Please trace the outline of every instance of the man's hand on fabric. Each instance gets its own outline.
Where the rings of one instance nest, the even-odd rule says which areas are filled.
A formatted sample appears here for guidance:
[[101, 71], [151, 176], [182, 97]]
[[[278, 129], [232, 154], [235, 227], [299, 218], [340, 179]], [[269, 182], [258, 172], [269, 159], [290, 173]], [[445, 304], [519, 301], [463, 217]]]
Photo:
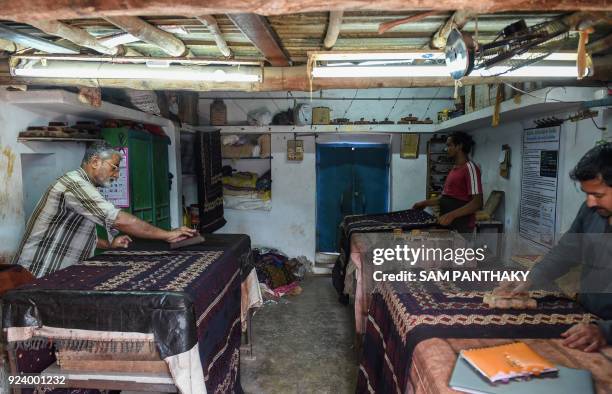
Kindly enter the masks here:
[[165, 239], [167, 242], [171, 243], [181, 241], [185, 239], [190, 238], [197, 235], [197, 230], [188, 228], [189, 227], [182, 226], [182, 227], [169, 231]]
[[493, 290], [493, 294], [501, 296], [515, 297], [518, 296], [526, 295], [531, 285], [531, 281], [528, 280], [524, 281], [510, 281], [500, 282], [498, 286]]
[[416, 203], [415, 203], [412, 208], [413, 209], [417, 209], [421, 210], [427, 207], [427, 202], [425, 201], [421, 201]]
[[129, 236], [125, 235], [121, 235], [114, 238], [112, 242], [111, 247], [112, 249], [121, 248], [128, 248], [132, 240]]
[[573, 326], [562, 334], [561, 335], [564, 339], [562, 343], [565, 346], [587, 352], [593, 352], [598, 350], [606, 345], [606, 340], [600, 327], [594, 324], [586, 324], [582, 323]]
[[439, 225], [448, 226], [454, 221], [455, 217], [449, 213], [443, 215], [441, 215], [438, 220]]

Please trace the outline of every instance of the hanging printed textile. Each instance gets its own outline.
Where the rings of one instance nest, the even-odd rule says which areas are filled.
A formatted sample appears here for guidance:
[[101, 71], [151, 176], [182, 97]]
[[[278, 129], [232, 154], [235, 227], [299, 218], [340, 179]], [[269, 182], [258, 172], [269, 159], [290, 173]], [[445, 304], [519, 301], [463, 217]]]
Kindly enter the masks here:
[[198, 189], [200, 232], [206, 233], [210, 233], [215, 231], [222, 227], [226, 222], [224, 218], [223, 205], [222, 164], [220, 130], [207, 132], [198, 130], [195, 144], [196, 170]]

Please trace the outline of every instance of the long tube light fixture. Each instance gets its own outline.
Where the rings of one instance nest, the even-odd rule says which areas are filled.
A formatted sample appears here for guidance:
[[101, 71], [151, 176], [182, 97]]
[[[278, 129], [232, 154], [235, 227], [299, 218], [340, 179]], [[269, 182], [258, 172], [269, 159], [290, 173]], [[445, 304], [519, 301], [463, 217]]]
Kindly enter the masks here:
[[[398, 77], [450, 77], [449, 72], [447, 67], [434, 65], [430, 66], [420, 66], [390, 66], [389, 67], [379, 66], [364, 67], [358, 66], [322, 67], [313, 67], [312, 72], [312, 78], [361, 78], [368, 77], [375, 78]], [[471, 73], [469, 77], [488, 77], [500, 75], [505, 77], [562, 78], [577, 78], [577, 69], [575, 65], [543, 66], [532, 65], [509, 71], [508, 67], [499, 66], [484, 70], [476, 70]]]
[[[326, 53], [313, 52], [309, 53], [309, 62], [312, 78], [349, 78], [424, 77], [437, 78], [450, 77], [450, 73], [444, 62], [445, 54], [440, 51], [416, 51], [403, 53], [395, 52], [346, 53], [324, 52]], [[577, 73], [575, 52], [553, 52], [541, 62], [514, 70], [504, 66], [495, 66], [488, 69], [476, 70], [471, 73], [471, 77], [490, 77], [500, 75], [504, 77], [533, 78], [577, 78]], [[537, 52], [529, 52], [513, 57], [513, 59], [528, 59], [537, 54]]]
[[106, 58], [88, 59], [77, 57], [12, 56], [10, 63], [10, 71], [13, 76], [37, 78], [86, 79], [123, 79], [166, 80], [204, 82], [235, 82], [254, 83], [262, 81], [262, 71], [257, 62], [240, 62], [234, 61], [226, 63], [220, 61], [201, 59], [188, 59], [184, 61], [180, 59], [152, 58]]

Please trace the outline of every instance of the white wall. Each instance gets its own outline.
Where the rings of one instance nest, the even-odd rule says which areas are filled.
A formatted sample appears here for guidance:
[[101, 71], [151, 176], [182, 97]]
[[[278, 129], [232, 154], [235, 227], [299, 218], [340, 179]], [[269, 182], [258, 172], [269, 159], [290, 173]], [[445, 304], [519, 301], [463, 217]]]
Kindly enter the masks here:
[[[504, 220], [506, 233], [514, 234], [518, 233], [518, 224], [521, 183], [522, 137], [523, 129], [533, 127], [533, 118], [507, 124], [503, 124], [496, 128], [487, 128], [472, 132], [476, 145], [473, 160], [481, 166], [484, 195], [486, 199], [492, 190], [501, 190], [505, 192], [505, 210]], [[591, 119], [586, 119], [575, 123], [567, 121], [561, 126], [561, 134], [559, 164], [559, 180], [557, 204], [557, 225], [556, 232], [560, 234], [567, 231], [584, 199], [584, 195], [576, 184], [569, 179], [569, 173], [586, 151], [593, 147], [597, 141], [602, 139], [602, 132], [596, 128]], [[502, 144], [509, 144], [512, 150], [511, 159], [512, 166], [509, 180], [499, 176], [499, 167], [497, 160]], [[600, 114], [595, 120], [599, 126], [612, 127], [608, 118], [600, 108]], [[566, 118], [575, 113], [561, 113], [549, 114], [545, 116], [554, 116], [560, 119]]]
[[[76, 119], [57, 113], [50, 113], [45, 117], [8, 104], [0, 100], [0, 123], [2, 127], [0, 134], [0, 262], [10, 262], [24, 231], [26, 221], [25, 206], [29, 207], [42, 196], [37, 197], [33, 194], [40, 190], [46, 190], [47, 186], [57, 177], [67, 171], [79, 167], [85, 148], [85, 143], [59, 142], [49, 143], [33, 142], [23, 143], [17, 142], [18, 133], [33, 125], [45, 125], [50, 121], [66, 121], [73, 124]], [[36, 169], [32, 166], [31, 178], [22, 179], [22, 158], [32, 154], [50, 154], [45, 161], [46, 167]], [[34, 164], [33, 156], [28, 156], [23, 161]], [[24, 200], [24, 190], [29, 192]]]
[[[228, 223], [218, 232], [231, 233], [244, 233], [250, 235], [253, 244], [276, 247], [291, 256], [304, 255], [314, 261], [316, 245], [316, 173], [315, 140], [313, 136], [298, 137], [304, 140], [305, 155], [303, 162], [287, 162], [286, 157], [286, 139], [293, 139], [293, 133], [281, 133], [272, 135], [272, 211], [251, 211], [225, 210], [225, 217]], [[452, 100], [417, 100], [397, 101], [392, 111], [394, 100], [376, 100], [380, 97], [396, 98], [433, 97], [452, 97], [452, 88], [420, 88], [416, 89], [332, 90], [321, 93], [323, 97], [347, 98], [347, 100], [318, 100], [319, 92], [314, 92], [312, 106], [326, 106], [332, 109], [332, 118], [345, 117], [355, 121], [361, 118], [383, 120], [386, 116], [395, 121], [410, 114], [423, 118], [427, 116], [434, 118], [441, 109], [452, 106]], [[410, 208], [414, 202], [425, 198], [426, 156], [422, 152], [417, 159], [403, 159], [399, 158], [400, 134], [392, 136], [391, 185], [391, 209], [396, 210]], [[294, 105], [292, 99], [273, 100], [268, 97], [306, 97], [309, 93], [297, 92], [290, 93], [232, 93], [202, 94], [199, 107], [200, 123], [204, 125], [209, 123], [209, 107], [214, 97], [255, 97], [250, 100], [223, 100], [228, 107], [228, 124], [244, 124], [249, 111], [266, 107], [273, 114]], [[420, 148], [424, 152], [429, 135], [421, 135]], [[351, 101], [355, 94], [359, 97], [376, 98], [371, 101]], [[308, 103], [308, 100], [298, 100], [298, 103]]]

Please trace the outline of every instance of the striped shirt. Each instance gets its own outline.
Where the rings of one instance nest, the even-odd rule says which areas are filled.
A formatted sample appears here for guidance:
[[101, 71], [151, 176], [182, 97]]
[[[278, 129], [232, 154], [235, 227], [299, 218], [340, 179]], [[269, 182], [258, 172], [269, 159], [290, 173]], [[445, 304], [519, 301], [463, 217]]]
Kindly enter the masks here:
[[470, 201], [474, 195], [482, 194], [481, 173], [479, 167], [471, 161], [468, 161], [462, 165], [453, 167], [447, 176], [442, 194], [463, 201]]
[[103, 226], [108, 229], [112, 226], [119, 212], [118, 208], [104, 199], [83, 169], [79, 168], [60, 177], [50, 186], [35, 208], [27, 224], [25, 233], [12, 263], [22, 265], [38, 278], [92, 256], [97, 243], [96, 224]]

